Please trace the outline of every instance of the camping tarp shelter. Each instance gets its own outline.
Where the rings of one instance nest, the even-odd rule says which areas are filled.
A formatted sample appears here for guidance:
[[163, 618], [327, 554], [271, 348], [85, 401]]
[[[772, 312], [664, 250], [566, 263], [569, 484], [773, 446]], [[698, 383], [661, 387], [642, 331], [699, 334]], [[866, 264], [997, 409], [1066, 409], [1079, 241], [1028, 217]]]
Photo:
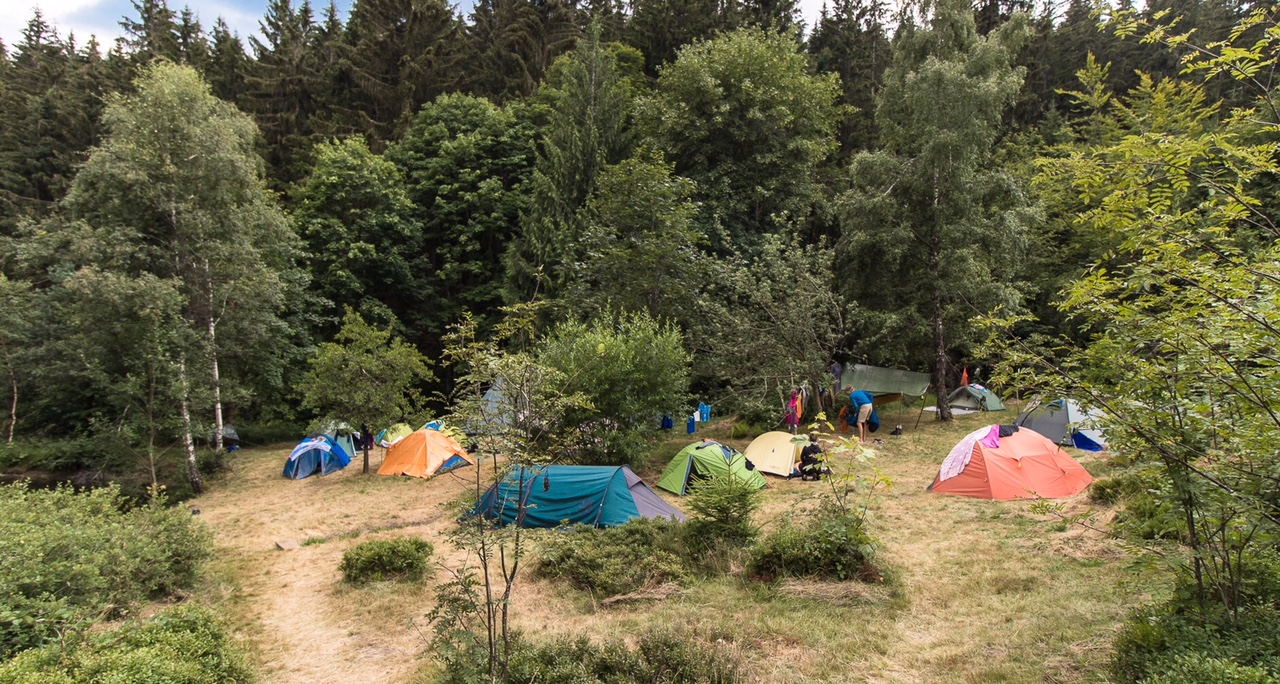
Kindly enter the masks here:
[[413, 433], [413, 429], [405, 423], [398, 423], [381, 431], [377, 436], [375, 441], [381, 446], [385, 447], [389, 447]]
[[791, 475], [800, 457], [800, 450], [808, 443], [807, 438], [780, 431], [773, 431], [762, 434], [752, 441], [743, 454], [760, 472], [786, 477]]
[[1033, 430], [1020, 429], [1007, 436], [999, 436], [1000, 425], [981, 428], [962, 439], [945, 459], [929, 490], [934, 492], [996, 500], [1010, 500], [1024, 498], [1059, 498], [1072, 496], [1084, 490], [1092, 481], [1091, 476], [1078, 462], [1057, 445]]
[[502, 525], [512, 524], [520, 517], [521, 497], [523, 493], [524, 515], [521, 523], [524, 528], [553, 528], [566, 524], [584, 524], [599, 527], [617, 526], [635, 518], [671, 518], [684, 522], [686, 516], [662, 499], [626, 466], [583, 466], [554, 465], [541, 467], [515, 467], [500, 481], [494, 483], [477, 504], [473, 512]]
[[664, 471], [657, 484], [658, 487], [680, 495], [686, 495], [691, 480], [708, 479], [724, 476], [731, 476], [757, 488], [762, 488], [767, 485], [762, 474], [739, 452], [710, 439], [688, 445], [677, 454]]
[[858, 364], [851, 364], [844, 369], [841, 381], [841, 388], [861, 389], [870, 392], [876, 399], [877, 406], [900, 398], [909, 403], [913, 403], [925, 395], [931, 383], [930, 374]]
[[983, 386], [975, 384], [970, 384], [957, 388], [948, 398], [948, 405], [953, 408], [990, 411], [1005, 410], [1005, 406], [995, 394]]
[[1017, 425], [1036, 431], [1052, 441], [1090, 451], [1103, 451], [1106, 447], [1106, 441], [1102, 432], [1094, 426], [1094, 420], [1102, 416], [1098, 412], [1085, 410], [1073, 400], [1064, 398], [1046, 402], [1035, 402], [1017, 418]]
[[475, 464], [472, 459], [455, 439], [435, 429], [425, 428], [414, 432], [395, 443], [389, 448], [383, 461], [377, 472], [381, 475], [405, 475], [413, 477], [429, 478], [438, 473], [457, 467]]
[[322, 475], [326, 475], [346, 467], [350, 462], [350, 457], [330, 435], [320, 435], [306, 438], [293, 449], [284, 466], [283, 476], [290, 479], [302, 479], [318, 472]]

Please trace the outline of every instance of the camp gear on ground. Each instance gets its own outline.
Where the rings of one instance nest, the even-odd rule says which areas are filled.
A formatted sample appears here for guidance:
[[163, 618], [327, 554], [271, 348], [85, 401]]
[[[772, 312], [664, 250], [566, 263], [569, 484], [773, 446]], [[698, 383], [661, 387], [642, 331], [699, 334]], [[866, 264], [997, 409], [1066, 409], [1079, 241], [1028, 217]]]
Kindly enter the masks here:
[[[514, 524], [519, 518], [522, 528], [553, 528], [568, 524], [585, 524], [600, 527], [617, 526], [635, 518], [671, 518], [684, 522], [686, 516], [663, 500], [626, 466], [583, 466], [554, 465], [541, 467], [514, 467], [503, 479], [491, 486], [472, 511], [502, 525]], [[524, 503], [522, 520], [520, 503]]]
[[987, 426], [966, 435], [951, 451], [943, 462], [935, 479], [928, 489], [934, 492], [997, 500], [1009, 500], [1023, 498], [1060, 498], [1072, 496], [1084, 490], [1092, 481], [1091, 476], [1078, 462], [1058, 446], [1033, 430], [1019, 430], [1007, 436], [1001, 436], [1000, 426]]
[[786, 477], [791, 475], [799, 458], [798, 454], [801, 444], [798, 437], [787, 432], [773, 431], [762, 434], [754, 439], [742, 455], [754, 464], [759, 472]]
[[1033, 402], [1029, 408], [1018, 417], [1017, 424], [1024, 428], [1034, 430], [1054, 442], [1090, 451], [1103, 451], [1106, 447], [1107, 443], [1102, 431], [1095, 427], [1094, 421], [1102, 415], [1096, 411], [1087, 411], [1072, 399], [1058, 399], [1046, 402]]
[[975, 384], [970, 384], [957, 388], [948, 398], [947, 405], [953, 408], [961, 408], [971, 410], [983, 410], [988, 411], [1005, 410], [1005, 406], [995, 394], [983, 386]]
[[474, 465], [474, 461], [454, 438], [438, 430], [425, 428], [414, 432], [395, 443], [390, 447], [382, 464], [377, 471], [379, 475], [405, 475], [414, 477], [427, 478], [456, 467]]
[[290, 479], [301, 479], [316, 473], [326, 475], [346, 467], [350, 462], [350, 457], [339, 443], [329, 435], [320, 435], [306, 438], [293, 449], [284, 466], [283, 476]]
[[751, 462], [740, 452], [711, 440], [705, 440], [688, 445], [679, 452], [664, 471], [657, 484], [659, 488], [681, 495], [687, 494], [691, 480], [711, 479], [725, 476], [734, 477], [756, 488], [766, 487], [764, 478]]

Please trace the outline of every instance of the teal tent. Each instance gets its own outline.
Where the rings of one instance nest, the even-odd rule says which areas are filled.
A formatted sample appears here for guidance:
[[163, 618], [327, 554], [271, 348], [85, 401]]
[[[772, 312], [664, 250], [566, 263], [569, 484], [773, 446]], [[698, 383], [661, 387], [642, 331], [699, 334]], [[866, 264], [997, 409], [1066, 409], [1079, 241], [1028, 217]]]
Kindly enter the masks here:
[[983, 386], [975, 384], [970, 384], [956, 389], [948, 398], [948, 405], [953, 408], [988, 411], [1005, 410], [1005, 406], [995, 394]]
[[584, 524], [599, 527], [617, 526], [637, 517], [685, 519], [685, 515], [663, 500], [626, 466], [583, 466], [554, 465], [538, 467], [513, 467], [507, 476], [492, 485], [472, 511], [503, 526], [518, 522], [524, 528], [554, 528], [569, 524]]
[[684, 496], [688, 491], [690, 481], [713, 479], [717, 477], [734, 477], [758, 489], [767, 486], [764, 477], [743, 454], [729, 447], [708, 439], [688, 445], [675, 456], [658, 480], [657, 487]]

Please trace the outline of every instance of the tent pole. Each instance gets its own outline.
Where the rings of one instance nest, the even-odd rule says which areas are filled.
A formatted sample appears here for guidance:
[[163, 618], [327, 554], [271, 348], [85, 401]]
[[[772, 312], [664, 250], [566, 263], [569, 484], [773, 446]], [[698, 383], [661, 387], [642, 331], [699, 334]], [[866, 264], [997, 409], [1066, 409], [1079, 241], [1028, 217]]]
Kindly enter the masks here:
[[928, 393], [927, 393], [929, 388], [926, 388], [926, 395], [921, 398], [922, 403], [915, 428], [918, 429], [926, 406]]

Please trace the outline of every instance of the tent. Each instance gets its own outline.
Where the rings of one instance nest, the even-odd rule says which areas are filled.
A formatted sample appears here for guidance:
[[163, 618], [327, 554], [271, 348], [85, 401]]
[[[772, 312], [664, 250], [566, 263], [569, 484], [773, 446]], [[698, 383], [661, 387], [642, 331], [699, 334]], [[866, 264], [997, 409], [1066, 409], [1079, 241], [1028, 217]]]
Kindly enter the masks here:
[[844, 369], [841, 380], [841, 388], [862, 389], [872, 394], [877, 406], [899, 399], [913, 404], [925, 395], [931, 383], [930, 374], [894, 369], [884, 368], [862, 364], [851, 364]]
[[406, 437], [413, 433], [412, 427], [404, 423], [398, 423], [381, 431], [377, 436], [375, 440], [380, 446], [389, 447]]
[[342, 422], [331, 421], [323, 426], [321, 432], [335, 440], [349, 457], [354, 457], [355, 453], [355, 447], [351, 429], [347, 424]]
[[800, 451], [808, 442], [806, 437], [779, 431], [771, 431], [758, 436], [746, 449], [743, 456], [756, 466], [758, 471], [785, 477], [790, 476], [800, 457]]
[[1091, 476], [1076, 460], [1051, 441], [1033, 430], [1013, 428], [1016, 432], [1001, 437], [1002, 425], [981, 428], [962, 439], [945, 459], [935, 479], [928, 489], [933, 492], [997, 500], [1010, 500], [1022, 498], [1060, 498], [1072, 496], [1084, 490], [1092, 481]]
[[291, 479], [302, 479], [318, 472], [322, 475], [326, 475], [346, 467], [350, 462], [350, 456], [330, 435], [320, 435], [305, 439], [294, 448], [285, 464], [283, 471], [284, 477]]
[[425, 428], [414, 432], [401, 439], [390, 447], [377, 473], [381, 475], [406, 475], [414, 477], [429, 478], [440, 472], [467, 465], [474, 465], [474, 461], [458, 443], [455, 439], [435, 429]]
[[527, 467], [513, 468], [506, 477], [493, 484], [472, 511], [505, 526], [514, 522], [519, 518], [522, 493], [525, 510], [521, 525], [527, 528], [553, 528], [566, 524], [584, 524], [600, 527], [618, 526], [636, 517], [686, 519], [685, 515], [663, 500], [626, 466], [583, 466], [554, 465], [535, 468]]
[[679, 452], [664, 471], [657, 484], [658, 487], [680, 495], [687, 494], [690, 479], [710, 479], [722, 476], [732, 476], [757, 488], [765, 487], [766, 483], [762, 475], [744, 455], [731, 448], [710, 440], [706, 440], [688, 445]]
[[1004, 405], [995, 394], [983, 386], [976, 384], [970, 384], [957, 388], [948, 398], [948, 405], [953, 408], [990, 411], [1005, 410]]
[[1102, 416], [1098, 412], [1085, 410], [1073, 400], [1064, 398], [1046, 402], [1035, 402], [1017, 418], [1017, 425], [1038, 432], [1054, 442], [1065, 445], [1071, 445], [1084, 450], [1095, 451], [1103, 451], [1106, 447], [1106, 439], [1101, 431], [1093, 427], [1093, 421]]

